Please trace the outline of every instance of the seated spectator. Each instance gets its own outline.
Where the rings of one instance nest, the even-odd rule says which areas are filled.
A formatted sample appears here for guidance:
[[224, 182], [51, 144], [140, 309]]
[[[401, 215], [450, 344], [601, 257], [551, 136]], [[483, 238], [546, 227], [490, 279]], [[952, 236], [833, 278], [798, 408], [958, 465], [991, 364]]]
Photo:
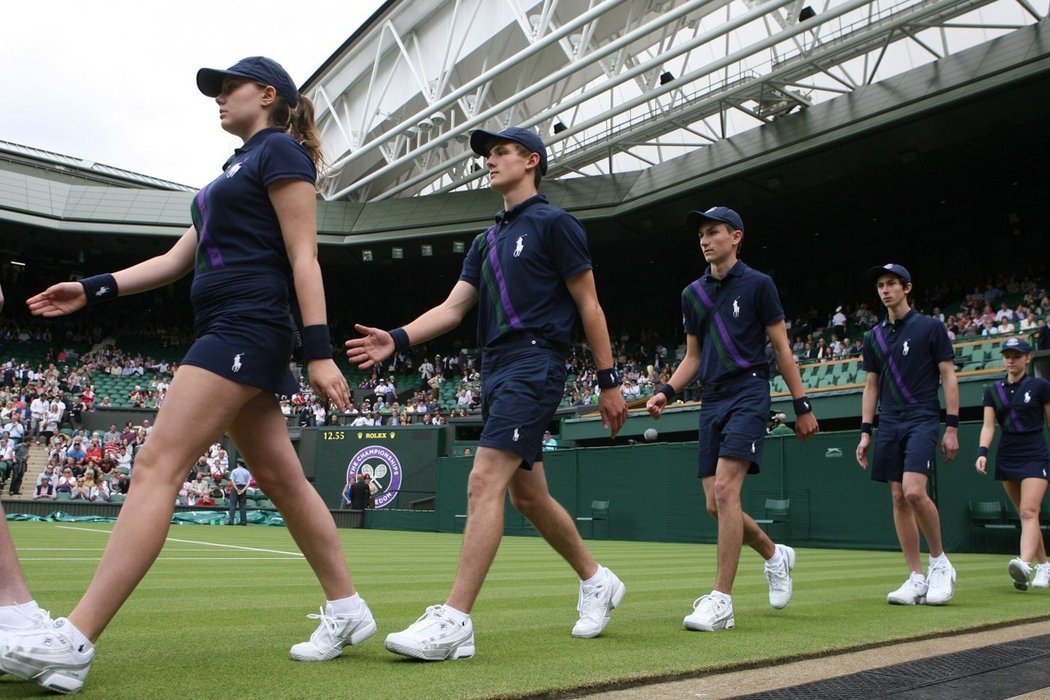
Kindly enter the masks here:
[[1008, 335], [1016, 333], [1016, 328], [1011, 318], [1003, 317], [1000, 321], [996, 331], [1000, 335]]
[[88, 478], [86, 475], [84, 483], [85, 499], [94, 502], [108, 502], [111, 494], [109, 487], [104, 479]]
[[132, 445], [126, 445], [120, 449], [116, 456], [116, 465], [119, 471], [130, 474], [133, 465], [134, 453]]
[[55, 469], [52, 464], [48, 464], [43, 472], [38, 475], [34, 495], [34, 499], [47, 498], [52, 500], [55, 496], [55, 487], [57, 483], [57, 477], [55, 473]]
[[55, 490], [56, 494], [63, 492], [71, 494], [73, 489], [77, 482], [77, 478], [73, 473], [72, 469], [67, 467], [63, 469], [62, 474], [57, 480]]
[[187, 499], [188, 505], [214, 505], [216, 501], [210, 496], [211, 488], [211, 484], [204, 480], [205, 475], [203, 471], [199, 471], [193, 480], [189, 482], [189, 487]]
[[75, 477], [75, 482], [70, 492], [71, 500], [87, 500], [88, 493], [85, 487], [85, 479], [83, 475]]
[[79, 439], [75, 439], [71, 447], [66, 452], [66, 457], [71, 458], [76, 462], [83, 463], [86, 457], [86, 453], [83, 449]]

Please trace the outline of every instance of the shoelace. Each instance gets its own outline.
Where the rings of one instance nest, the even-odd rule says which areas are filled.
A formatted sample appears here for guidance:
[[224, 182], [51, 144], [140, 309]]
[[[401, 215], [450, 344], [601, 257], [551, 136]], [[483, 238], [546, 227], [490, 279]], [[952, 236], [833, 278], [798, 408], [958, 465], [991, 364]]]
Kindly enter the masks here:
[[420, 632], [434, 625], [441, 627], [450, 622], [444, 614], [443, 605], [433, 605], [426, 608], [424, 614], [419, 617], [411, 626], [415, 631]]
[[[337, 624], [335, 617], [327, 614], [324, 607], [321, 607], [318, 614], [311, 613], [307, 615], [307, 619], [312, 619], [321, 620], [320, 624], [326, 629], [327, 629], [330, 635], [334, 637]], [[311, 635], [311, 639], [318, 633], [315, 631], [314, 635]]]
[[590, 598], [595, 602], [599, 599], [604, 588], [604, 584], [599, 583], [587, 590], [581, 585], [578, 597], [577, 611], [582, 614], [584, 613], [585, 606], [588, 610], [591, 606], [586, 603], [587, 599]]
[[710, 594], [706, 594], [694, 600], [693, 607], [694, 611], [706, 601], [708, 601], [713, 611], [718, 612], [719, 602], [713, 598], [712, 598]]

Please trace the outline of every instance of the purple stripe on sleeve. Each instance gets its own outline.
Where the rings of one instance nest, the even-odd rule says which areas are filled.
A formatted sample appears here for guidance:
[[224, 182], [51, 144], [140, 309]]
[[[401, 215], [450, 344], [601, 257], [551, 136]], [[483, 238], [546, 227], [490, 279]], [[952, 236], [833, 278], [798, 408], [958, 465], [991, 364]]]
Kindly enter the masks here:
[[511, 328], [518, 330], [522, 329], [523, 325], [511, 303], [504, 276], [497, 256], [495, 236], [493, 227], [486, 232], [486, 236], [489, 246], [488, 257], [490, 266], [497, 281], [501, 302]]

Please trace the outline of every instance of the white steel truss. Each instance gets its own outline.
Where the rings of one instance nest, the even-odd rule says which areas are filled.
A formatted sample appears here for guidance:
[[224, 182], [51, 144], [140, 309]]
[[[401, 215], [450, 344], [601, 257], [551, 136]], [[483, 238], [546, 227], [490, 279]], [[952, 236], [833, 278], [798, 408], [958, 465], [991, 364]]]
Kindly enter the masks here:
[[549, 178], [640, 170], [816, 104], [1043, 19], [1050, 0], [414, 0], [390, 4], [305, 87], [314, 100], [328, 163], [323, 191], [324, 198], [366, 201], [483, 187], [484, 163], [470, 152], [467, 135], [474, 127], [495, 130], [511, 125], [534, 127], [544, 138], [550, 154]]

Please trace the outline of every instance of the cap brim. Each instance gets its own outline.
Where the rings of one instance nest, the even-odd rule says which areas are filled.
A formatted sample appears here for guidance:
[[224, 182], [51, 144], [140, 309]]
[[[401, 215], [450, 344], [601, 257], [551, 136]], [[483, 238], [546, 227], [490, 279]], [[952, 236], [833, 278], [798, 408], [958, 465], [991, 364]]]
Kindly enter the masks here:
[[703, 221], [714, 221], [728, 225], [734, 230], [737, 230], [737, 226], [732, 222], [721, 218], [709, 216], [704, 212], [700, 211], [692, 211], [687, 214], [686, 223], [687, 228], [696, 230]]
[[868, 277], [875, 281], [884, 274], [889, 274], [897, 277], [900, 279], [907, 281], [904, 277], [895, 271], [886, 269], [884, 266], [879, 265], [873, 267], [868, 270]]
[[476, 154], [482, 157], [486, 157], [489, 155], [487, 147], [490, 141], [495, 140], [509, 140], [494, 133], [479, 129], [472, 131], [470, 138], [470, 146], [472, 151]]
[[225, 71], [216, 69], [202, 68], [197, 73], [196, 80], [198, 88], [203, 95], [210, 97], [216, 97], [221, 93], [223, 80], [227, 77], [233, 75]]

